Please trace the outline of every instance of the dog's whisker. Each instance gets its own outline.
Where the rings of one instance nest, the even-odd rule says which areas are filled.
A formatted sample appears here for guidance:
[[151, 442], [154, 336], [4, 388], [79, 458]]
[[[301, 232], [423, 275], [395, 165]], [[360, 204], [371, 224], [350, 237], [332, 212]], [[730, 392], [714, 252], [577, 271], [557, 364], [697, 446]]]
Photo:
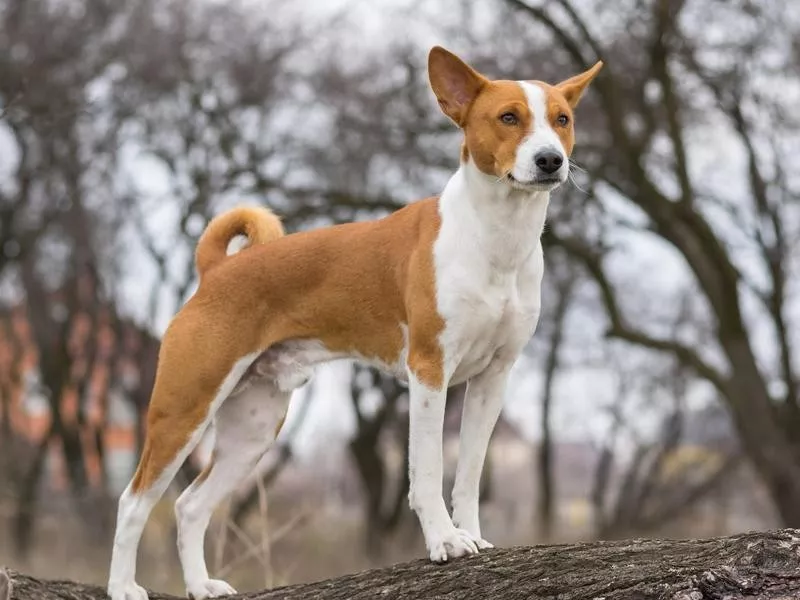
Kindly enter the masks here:
[[569, 165], [570, 171], [574, 171], [572, 170], [578, 171], [583, 173], [587, 173], [587, 170], [583, 167], [574, 161], [570, 161]]
[[568, 172], [568, 179], [574, 186], [574, 187], [580, 191], [585, 194], [588, 194], [588, 191], [581, 186], [577, 181], [572, 171]]
[[495, 183], [499, 183], [503, 181], [510, 175], [511, 171], [512, 170], [508, 170], [500, 175], [496, 180]]

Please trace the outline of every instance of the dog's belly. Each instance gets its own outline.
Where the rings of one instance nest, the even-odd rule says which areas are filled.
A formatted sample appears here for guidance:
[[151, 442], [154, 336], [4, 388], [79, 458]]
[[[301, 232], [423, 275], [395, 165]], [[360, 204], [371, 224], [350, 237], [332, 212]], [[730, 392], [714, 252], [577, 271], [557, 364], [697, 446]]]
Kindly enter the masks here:
[[404, 349], [400, 360], [395, 364], [386, 364], [379, 360], [352, 353], [331, 351], [317, 339], [292, 339], [274, 345], [262, 352], [241, 378], [232, 394], [238, 394], [254, 382], [260, 380], [271, 380], [280, 389], [288, 392], [304, 385], [313, 375], [316, 366], [336, 360], [347, 359], [355, 359], [380, 369], [396, 377], [403, 382], [407, 382], [408, 378], [405, 363], [406, 350]]

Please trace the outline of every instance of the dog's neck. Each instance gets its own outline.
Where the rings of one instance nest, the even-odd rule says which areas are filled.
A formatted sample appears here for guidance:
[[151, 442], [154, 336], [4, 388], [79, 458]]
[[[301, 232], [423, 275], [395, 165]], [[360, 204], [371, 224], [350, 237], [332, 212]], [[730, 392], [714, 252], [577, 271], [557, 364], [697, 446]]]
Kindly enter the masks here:
[[507, 181], [499, 181], [494, 177], [481, 172], [470, 159], [463, 162], [447, 183], [440, 200], [443, 234], [456, 236], [462, 241], [466, 260], [474, 260], [478, 257], [486, 257], [494, 269], [505, 271], [517, 270], [537, 248], [544, 226], [550, 193], [546, 191], [525, 191], [512, 188]]

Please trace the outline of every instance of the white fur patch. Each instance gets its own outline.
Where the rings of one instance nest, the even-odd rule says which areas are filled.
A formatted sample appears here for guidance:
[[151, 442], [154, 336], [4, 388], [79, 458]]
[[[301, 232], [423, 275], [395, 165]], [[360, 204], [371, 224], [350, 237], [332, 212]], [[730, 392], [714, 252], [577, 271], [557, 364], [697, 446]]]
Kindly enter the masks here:
[[229, 256], [237, 253], [250, 245], [249, 239], [244, 235], [235, 235], [229, 242], [225, 253]]
[[452, 385], [465, 381], [483, 371], [502, 348], [515, 356], [529, 340], [537, 323], [540, 307], [540, 289], [544, 268], [540, 239], [549, 198], [548, 192], [522, 192], [483, 173], [467, 161], [450, 180], [440, 200], [441, 226], [434, 248], [438, 309], [446, 324], [440, 338], [444, 353], [446, 375]]
[[468, 554], [478, 553], [478, 548], [467, 532], [457, 529], [452, 523], [442, 496], [443, 459], [442, 454], [442, 442], [446, 389], [432, 390], [420, 382], [413, 374], [409, 372], [410, 412], [409, 465], [410, 475], [409, 504], [418, 516], [431, 561], [442, 562]]
[[512, 175], [520, 181], [529, 181], [536, 176], [535, 156], [547, 148], [561, 153], [564, 162], [561, 168], [557, 173], [562, 182], [566, 180], [569, 167], [567, 154], [559, 137], [553, 129], [548, 119], [547, 112], [547, 100], [545, 90], [537, 84], [522, 81], [518, 82], [526, 96], [529, 107], [534, 117], [531, 134], [526, 137], [518, 148]]

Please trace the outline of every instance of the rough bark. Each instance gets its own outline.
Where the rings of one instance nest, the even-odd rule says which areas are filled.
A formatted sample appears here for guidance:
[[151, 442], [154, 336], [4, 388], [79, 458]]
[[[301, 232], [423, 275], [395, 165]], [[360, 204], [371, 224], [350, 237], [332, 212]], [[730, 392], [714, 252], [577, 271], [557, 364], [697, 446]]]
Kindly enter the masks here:
[[[249, 600], [363, 600], [381, 598], [397, 600], [485, 598], [500, 600], [544, 599], [645, 600], [729, 600], [741, 599], [786, 600], [800, 597], [800, 530], [787, 529], [778, 531], [703, 540], [635, 540], [497, 549], [439, 566], [421, 560], [324, 581], [244, 594], [237, 597]], [[45, 581], [11, 571], [0, 571], [0, 600], [97, 600], [106, 598], [103, 588], [67, 581]], [[151, 600], [176, 600], [173, 596], [151, 594]]]

